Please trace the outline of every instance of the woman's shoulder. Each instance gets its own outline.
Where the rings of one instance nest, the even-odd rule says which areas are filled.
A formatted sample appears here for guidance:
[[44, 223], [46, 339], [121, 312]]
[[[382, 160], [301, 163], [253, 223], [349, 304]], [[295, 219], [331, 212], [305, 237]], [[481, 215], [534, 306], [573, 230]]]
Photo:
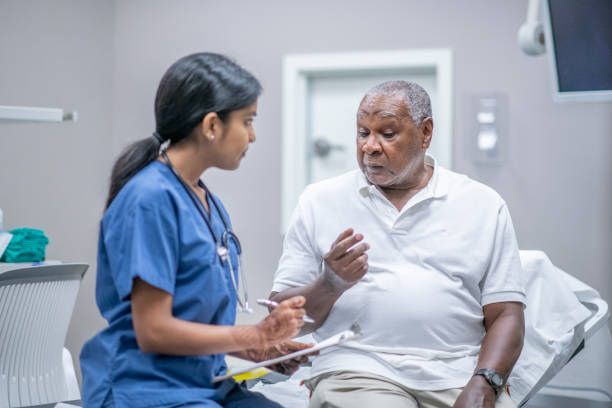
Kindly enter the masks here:
[[111, 212], [120, 211], [125, 214], [129, 214], [137, 209], [162, 208], [167, 205], [171, 205], [175, 201], [176, 191], [173, 181], [169, 176], [169, 170], [160, 162], [154, 161], [140, 171], [129, 180], [117, 195], [107, 212]]

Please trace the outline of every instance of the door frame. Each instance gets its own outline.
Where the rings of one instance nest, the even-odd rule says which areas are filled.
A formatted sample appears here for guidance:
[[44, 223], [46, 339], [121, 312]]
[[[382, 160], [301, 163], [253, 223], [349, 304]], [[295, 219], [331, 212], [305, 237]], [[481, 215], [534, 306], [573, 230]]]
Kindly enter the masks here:
[[309, 93], [308, 84], [310, 78], [323, 74], [384, 73], [393, 70], [434, 70], [436, 78], [438, 105], [435, 115], [436, 135], [445, 135], [442, 152], [435, 157], [447, 167], [451, 167], [452, 153], [452, 121], [453, 83], [452, 50], [445, 48], [440, 49], [421, 49], [336, 53], [292, 54], [284, 56], [283, 63], [282, 156], [281, 225], [281, 235], [286, 232], [291, 215], [307, 182], [307, 143], [308, 137], [307, 110]]

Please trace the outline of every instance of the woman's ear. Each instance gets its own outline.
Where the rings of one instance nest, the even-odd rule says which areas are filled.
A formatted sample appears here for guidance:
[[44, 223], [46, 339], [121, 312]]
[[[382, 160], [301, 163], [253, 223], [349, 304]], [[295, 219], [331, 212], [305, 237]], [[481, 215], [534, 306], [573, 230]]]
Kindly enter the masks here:
[[207, 140], [211, 142], [215, 140], [215, 136], [222, 133], [222, 122], [216, 112], [211, 112], [206, 114], [202, 120], [202, 132]]

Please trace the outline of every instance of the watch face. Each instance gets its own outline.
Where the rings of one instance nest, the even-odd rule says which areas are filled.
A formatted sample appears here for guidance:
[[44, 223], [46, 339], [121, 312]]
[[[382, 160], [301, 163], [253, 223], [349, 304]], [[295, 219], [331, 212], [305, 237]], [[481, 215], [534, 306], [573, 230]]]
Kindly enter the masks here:
[[493, 372], [490, 377], [491, 381], [497, 386], [501, 386], [503, 384], [503, 380], [501, 376], [498, 373], [494, 372]]

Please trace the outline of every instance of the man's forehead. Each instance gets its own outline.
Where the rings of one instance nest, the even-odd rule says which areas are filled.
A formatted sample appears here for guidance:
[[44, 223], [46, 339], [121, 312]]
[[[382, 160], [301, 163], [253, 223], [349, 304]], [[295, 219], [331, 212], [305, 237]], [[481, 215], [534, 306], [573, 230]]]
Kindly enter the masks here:
[[377, 116], [381, 118], [402, 119], [409, 116], [409, 110], [402, 95], [398, 93], [393, 93], [389, 94], [366, 94], [361, 102], [357, 113], [357, 117]]

